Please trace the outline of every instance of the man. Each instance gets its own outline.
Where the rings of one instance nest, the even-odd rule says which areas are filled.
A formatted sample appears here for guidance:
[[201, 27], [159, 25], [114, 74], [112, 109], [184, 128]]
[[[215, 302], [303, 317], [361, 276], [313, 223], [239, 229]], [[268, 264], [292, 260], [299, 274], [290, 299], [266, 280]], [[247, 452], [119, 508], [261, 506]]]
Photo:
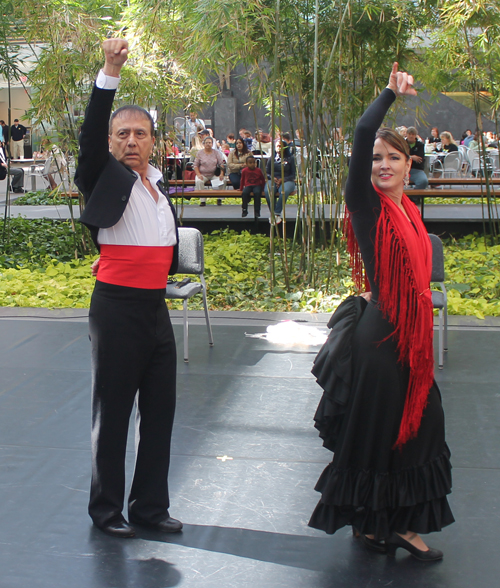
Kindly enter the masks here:
[[425, 162], [425, 148], [424, 143], [417, 138], [417, 129], [414, 127], [408, 127], [406, 139], [410, 150], [410, 156], [412, 163], [409, 175], [410, 182], [414, 183], [416, 189], [426, 189], [428, 186], [428, 181], [427, 176], [424, 170]]
[[[10, 167], [10, 176], [12, 180], [11, 184], [13, 193], [24, 193], [25, 191], [23, 187], [24, 183], [24, 170], [21, 168]], [[2, 147], [0, 147], [0, 165], [4, 171], [0, 171], [0, 180], [5, 178], [7, 175], [8, 164]]]
[[178, 532], [183, 524], [169, 516], [168, 473], [176, 388], [176, 352], [174, 336], [165, 302], [165, 288], [169, 271], [175, 274], [178, 257], [178, 236], [174, 208], [160, 185], [161, 173], [148, 164], [154, 141], [154, 123], [148, 111], [136, 106], [123, 106], [110, 115], [121, 70], [128, 57], [128, 43], [122, 39], [106, 39], [103, 44], [105, 64], [98, 77], [89, 102], [81, 131], [79, 162], [74, 180], [84, 195], [86, 206], [80, 220], [88, 227], [100, 251], [100, 260], [96, 269], [97, 279], [90, 306], [89, 325], [92, 350], [92, 476], [89, 513], [95, 525], [104, 532], [119, 537], [132, 537], [136, 532], [122, 514], [125, 486], [125, 458], [128, 427], [134, 401], [136, 405], [136, 464], [128, 504], [129, 521], [165, 532]]
[[190, 112], [189, 118], [186, 122], [187, 131], [188, 137], [187, 136], [188, 142], [186, 148], [188, 148], [193, 138], [198, 132], [200, 127], [205, 128], [205, 124], [203, 120], [197, 118], [197, 113], [193, 111], [194, 112]]
[[13, 159], [20, 159], [24, 157], [24, 139], [27, 130], [24, 126], [20, 124], [18, 119], [14, 119], [14, 123], [11, 127], [11, 131], [10, 135], [12, 144], [12, 149], [11, 153]]

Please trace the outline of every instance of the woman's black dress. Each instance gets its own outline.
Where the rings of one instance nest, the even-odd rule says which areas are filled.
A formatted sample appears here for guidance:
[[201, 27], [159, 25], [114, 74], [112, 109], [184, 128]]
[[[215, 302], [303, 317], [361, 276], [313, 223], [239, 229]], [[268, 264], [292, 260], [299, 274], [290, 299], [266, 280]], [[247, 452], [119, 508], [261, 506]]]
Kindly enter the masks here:
[[[393, 448], [398, 435], [408, 386], [409, 369], [399, 364], [395, 340], [390, 336], [395, 328], [383, 316], [377, 305], [378, 287], [374, 279], [374, 237], [380, 209], [380, 200], [371, 183], [371, 172], [375, 134], [395, 97], [391, 90], [385, 89], [360, 119], [356, 129], [345, 197], [372, 291], [372, 301], [367, 305], [352, 334], [350, 388], [346, 406], [341, 411], [326, 391], [315, 415], [316, 425], [325, 441], [325, 446], [334, 451], [333, 461], [320, 476], [316, 488], [322, 495], [308, 525], [331, 534], [343, 526], [352, 524], [362, 533], [375, 535], [376, 539], [388, 538], [392, 532], [405, 533], [409, 531], [424, 533], [437, 531], [454, 521], [447, 499], [451, 489], [451, 474], [450, 453], [445, 441], [444, 419], [439, 388], [433, 383], [417, 436], [398, 449]], [[333, 414], [335, 437], [328, 439], [327, 429]]]

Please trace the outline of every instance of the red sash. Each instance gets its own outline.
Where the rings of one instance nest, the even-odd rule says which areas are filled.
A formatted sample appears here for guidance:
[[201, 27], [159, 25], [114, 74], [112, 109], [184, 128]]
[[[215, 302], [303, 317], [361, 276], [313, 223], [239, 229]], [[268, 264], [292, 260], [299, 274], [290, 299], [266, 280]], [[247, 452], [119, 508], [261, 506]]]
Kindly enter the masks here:
[[174, 246], [142, 246], [120, 245], [105, 245], [101, 245], [99, 268], [97, 278], [100, 282], [129, 287], [147, 289], [162, 289], [166, 287], [167, 280], [173, 257]]

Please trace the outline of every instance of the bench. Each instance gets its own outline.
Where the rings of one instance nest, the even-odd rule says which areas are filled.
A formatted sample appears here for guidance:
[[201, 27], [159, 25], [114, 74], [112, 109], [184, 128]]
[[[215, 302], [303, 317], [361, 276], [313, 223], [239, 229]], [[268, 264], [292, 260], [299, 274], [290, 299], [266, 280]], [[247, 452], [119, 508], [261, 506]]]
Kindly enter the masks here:
[[486, 196], [486, 188], [484, 185], [483, 189], [478, 188], [472, 189], [462, 189], [458, 188], [442, 189], [410, 189], [405, 192], [410, 197], [417, 197], [421, 198], [421, 212], [422, 220], [424, 217], [424, 202], [425, 198], [478, 198]]

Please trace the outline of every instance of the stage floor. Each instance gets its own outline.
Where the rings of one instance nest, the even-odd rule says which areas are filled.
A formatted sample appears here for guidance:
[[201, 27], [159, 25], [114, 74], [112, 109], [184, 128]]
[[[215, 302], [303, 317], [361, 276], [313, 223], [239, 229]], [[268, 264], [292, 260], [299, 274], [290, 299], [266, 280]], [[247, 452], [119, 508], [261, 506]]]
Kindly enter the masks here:
[[[245, 335], [259, 333], [282, 316], [269, 313], [214, 313], [214, 348], [209, 348], [204, 324], [197, 318], [190, 327], [190, 364], [179, 361], [178, 397], [170, 478], [171, 515], [184, 521], [184, 532], [168, 536], [140, 530], [136, 539], [122, 540], [106, 536], [93, 527], [87, 513], [90, 466], [89, 427], [90, 397], [89, 345], [85, 311], [36, 312], [29, 309], [0, 309], [0, 588], [16, 588], [352, 588], [387, 586], [394, 588], [491, 588], [498, 584], [497, 530], [500, 480], [500, 384], [498, 356], [500, 329], [497, 321], [453, 320], [449, 335], [449, 353], [444, 370], [437, 372], [447, 419], [447, 435], [454, 467], [454, 490], [450, 500], [457, 523], [430, 538], [430, 544], [445, 551], [445, 560], [434, 564], [421, 564], [399, 549], [396, 560], [367, 551], [347, 528], [330, 537], [306, 526], [319, 495], [312, 488], [332, 455], [323, 448], [311, 421], [321, 394], [309, 371], [318, 348], [278, 345]], [[324, 328], [326, 316], [293, 315]], [[178, 348], [182, 350], [182, 327], [178, 318], [174, 319]], [[133, 445], [131, 441], [126, 459], [129, 474], [133, 466]]]

